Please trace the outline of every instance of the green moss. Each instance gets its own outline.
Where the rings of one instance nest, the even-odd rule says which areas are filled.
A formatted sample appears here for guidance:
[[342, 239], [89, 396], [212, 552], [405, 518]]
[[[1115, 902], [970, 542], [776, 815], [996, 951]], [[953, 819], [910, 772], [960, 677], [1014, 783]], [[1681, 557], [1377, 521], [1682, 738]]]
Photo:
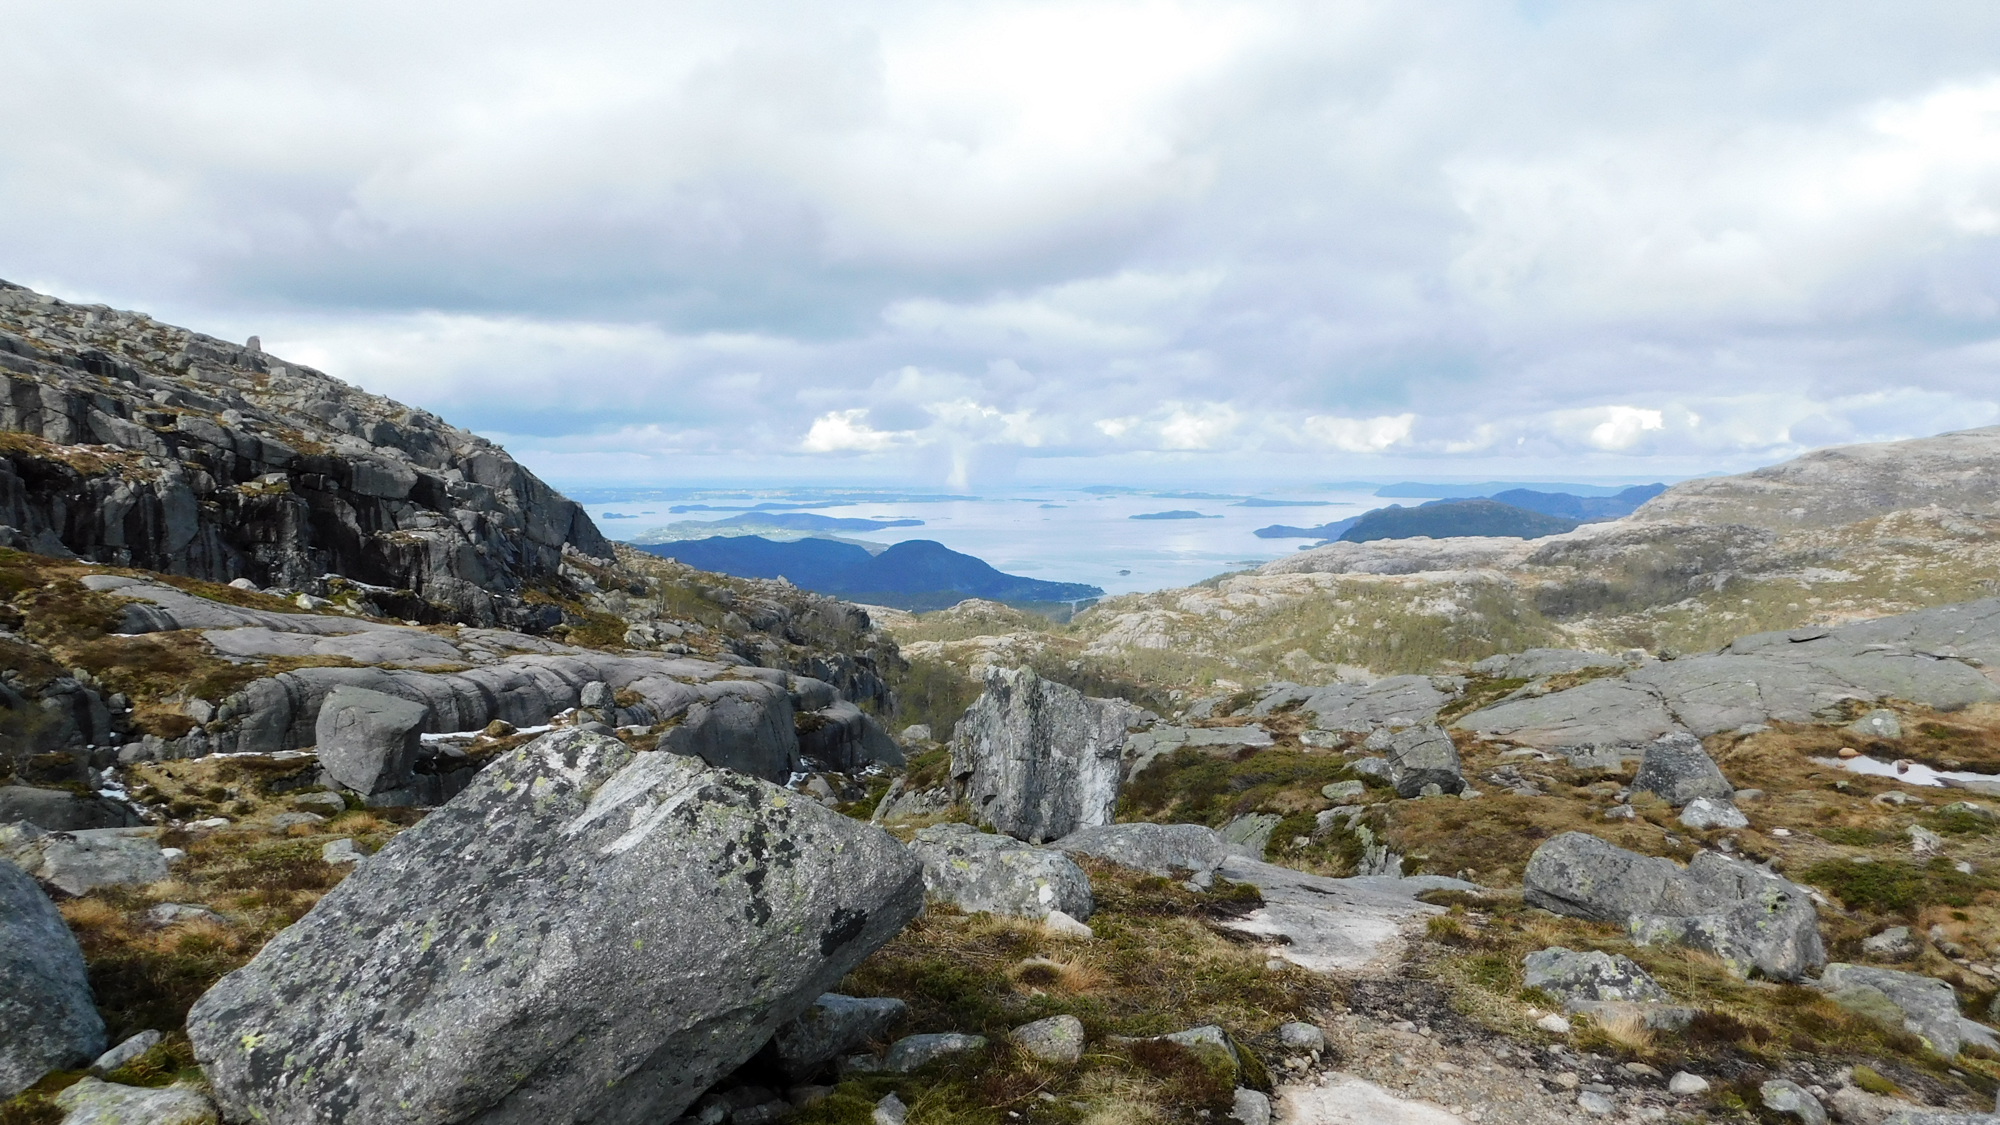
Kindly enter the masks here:
[[1824, 861], [1804, 870], [1803, 879], [1829, 893], [1849, 909], [1908, 916], [1929, 905], [1969, 906], [1982, 894], [1995, 890], [1991, 880], [1958, 872], [1947, 858], [1939, 857], [1920, 867], [1911, 863], [1880, 861], [1862, 864], [1843, 860]]
[[1866, 1065], [1856, 1065], [1852, 1070], [1852, 1077], [1855, 1085], [1869, 1093], [1884, 1096], [1891, 1095], [1897, 1091], [1897, 1085]]

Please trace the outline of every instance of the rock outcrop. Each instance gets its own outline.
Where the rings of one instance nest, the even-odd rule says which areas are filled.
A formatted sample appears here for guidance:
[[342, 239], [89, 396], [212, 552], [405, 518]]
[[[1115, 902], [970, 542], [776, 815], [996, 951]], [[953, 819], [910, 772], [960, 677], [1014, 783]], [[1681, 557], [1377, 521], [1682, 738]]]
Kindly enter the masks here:
[[1435, 724], [1425, 723], [1390, 732], [1385, 739], [1385, 757], [1391, 769], [1390, 779], [1399, 797], [1415, 798], [1434, 785], [1441, 793], [1457, 794], [1466, 788], [1458, 753], [1449, 736]]
[[964, 786], [967, 802], [978, 820], [1018, 839], [1038, 842], [1060, 838], [1080, 828], [1111, 823], [1121, 782], [1121, 758], [1130, 728], [1143, 723], [1146, 713], [1123, 700], [1094, 699], [1024, 669], [990, 671], [984, 691], [960, 719], [952, 743], [952, 777]]
[[63, 1119], [64, 1125], [218, 1125], [216, 1107], [196, 1090], [180, 1086], [162, 1088], [138, 1087], [114, 1084], [87, 1077], [63, 1090], [54, 1099], [56, 1105], [68, 1113]]
[[0, 1038], [0, 1099], [9, 1098], [55, 1069], [80, 1066], [104, 1052], [106, 1029], [95, 1008], [81, 949], [53, 904], [26, 874], [6, 862], [0, 862], [0, 1026], [7, 1030]]
[[1828, 963], [1818, 983], [1837, 1003], [1919, 1036], [1934, 1051], [1948, 1059], [1957, 1054], [1963, 1037], [1957, 997], [1951, 985], [1943, 980], [1915, 973], [1842, 963]]
[[1728, 802], [1735, 791], [1698, 740], [1686, 734], [1671, 734], [1647, 744], [1642, 753], [1640, 766], [1631, 783], [1633, 792], [1651, 792], [1676, 808], [1701, 798]]
[[401, 834], [193, 1007], [187, 1030], [227, 1117], [281, 1123], [359, 1121], [398, 1125], [591, 1119], [603, 1123], [668, 1121], [744, 1060], [922, 909], [921, 866], [889, 836], [759, 780], [667, 753], [635, 753], [621, 742], [584, 731], [548, 735], [499, 757], [457, 798]]
[[926, 894], [969, 913], [982, 911], [1028, 918], [1043, 918], [1058, 910], [1080, 921], [1089, 918], [1094, 905], [1088, 876], [1061, 852], [1028, 845], [1009, 837], [981, 832], [965, 824], [942, 824], [919, 829], [909, 847], [922, 863]]
[[80, 896], [99, 886], [144, 886], [167, 878], [168, 869], [153, 828], [94, 829], [71, 832], [46, 832], [30, 824], [0, 825], [0, 861], [9, 862], [45, 884], [71, 896]]
[[1759, 867], [1712, 852], [1701, 852], [1685, 870], [1667, 859], [1641, 856], [1583, 833], [1568, 832], [1547, 841], [1533, 852], [1524, 875], [1524, 901], [1556, 913], [1624, 924], [1640, 944], [1676, 942], [1716, 954], [1739, 977], [1756, 972], [1769, 979], [1796, 980], [1826, 962], [1812, 899], [1806, 890]]
[[1139, 822], [1104, 825], [1080, 829], [1049, 846], [1066, 853], [1085, 855], [1164, 877], [1186, 874], [1205, 880], [1231, 855], [1225, 840], [1215, 830], [1196, 824], [1162, 824]]
[[560, 582], [565, 548], [593, 558], [609, 558], [612, 548], [582, 511], [489, 442], [421, 411], [358, 390], [307, 367], [128, 312], [67, 303], [0, 281], [0, 430], [20, 435], [0, 450], [0, 520], [13, 547], [225, 582], [235, 579], [324, 593], [322, 577], [331, 574], [380, 588], [381, 608], [401, 616], [541, 628], [563, 620], [553, 606], [529, 604], [520, 596], [533, 586]]

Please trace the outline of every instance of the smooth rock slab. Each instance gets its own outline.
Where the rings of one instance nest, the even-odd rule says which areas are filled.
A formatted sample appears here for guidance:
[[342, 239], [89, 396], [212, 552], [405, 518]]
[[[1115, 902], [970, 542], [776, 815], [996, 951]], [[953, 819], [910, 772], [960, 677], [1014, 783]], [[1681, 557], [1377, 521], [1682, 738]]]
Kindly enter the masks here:
[[11, 864], [0, 862], [0, 1027], [7, 1030], [0, 1037], [0, 1098], [9, 1098], [55, 1069], [78, 1065], [104, 1053], [105, 1027], [95, 1008], [80, 947], [53, 904], [31, 878]]
[[1442, 908], [1420, 902], [1414, 897], [1426, 891], [1445, 889], [1480, 893], [1483, 889], [1468, 882], [1436, 876], [1328, 878], [1234, 855], [1217, 871], [1224, 879], [1257, 886], [1264, 904], [1243, 917], [1219, 924], [1236, 932], [1273, 940], [1272, 956], [1315, 972], [1353, 971], [1382, 963], [1402, 952], [1404, 930], [1411, 922], [1444, 912]]
[[941, 824], [919, 829], [909, 847], [921, 862], [926, 893], [970, 914], [981, 911], [1027, 918], [1042, 918], [1058, 910], [1077, 920], [1087, 919], [1094, 907], [1088, 876], [1072, 861], [1058, 851], [1031, 846], [1009, 837], [981, 832], [965, 824]]
[[920, 865], [890, 837], [776, 786], [673, 754], [635, 753], [615, 739], [567, 730], [498, 756], [463, 793], [396, 838], [194, 1005], [187, 1030], [227, 1117], [284, 1125], [365, 1121], [375, 1125], [582, 1122], [623, 1125], [669, 1120], [749, 1056], [922, 909]]
[[1325, 1085], [1307, 1084], [1285, 1085], [1278, 1090], [1276, 1100], [1278, 1125], [1466, 1125], [1465, 1119], [1433, 1103], [1404, 1098], [1376, 1084], [1352, 1076], [1339, 1075]]
[[184, 1087], [148, 1088], [107, 1083], [94, 1078], [85, 1078], [55, 1095], [55, 1104], [67, 1111], [62, 1125], [216, 1125], [218, 1118], [216, 1107], [198, 1092]]

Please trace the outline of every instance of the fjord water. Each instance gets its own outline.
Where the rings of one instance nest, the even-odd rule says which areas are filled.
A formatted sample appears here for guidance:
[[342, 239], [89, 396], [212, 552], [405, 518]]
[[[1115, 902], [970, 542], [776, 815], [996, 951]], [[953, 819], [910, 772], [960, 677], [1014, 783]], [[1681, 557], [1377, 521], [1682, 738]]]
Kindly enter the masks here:
[[[1258, 499], [1314, 502], [1309, 506], [1245, 506], [1240, 499], [1205, 500], [1152, 493], [1092, 493], [1080, 489], [1018, 488], [970, 499], [921, 500], [915, 493], [891, 503], [862, 503], [805, 509], [815, 514], [838, 518], [921, 519], [924, 525], [868, 532], [840, 531], [839, 537], [884, 545], [924, 538], [982, 559], [1003, 572], [1044, 580], [1090, 583], [1113, 595], [1185, 586], [1222, 573], [1250, 568], [1283, 556], [1316, 539], [1258, 539], [1253, 531], [1275, 524], [1310, 528], [1392, 503], [1363, 490], [1309, 490], [1261, 493]], [[668, 500], [636, 490], [622, 498], [596, 492], [584, 505], [609, 538], [630, 540], [677, 522], [718, 520], [737, 514], [729, 511], [669, 513], [670, 506], [691, 502], [686, 496]], [[715, 505], [770, 502], [777, 490], [733, 494], [716, 491], [697, 502]], [[1206, 518], [1146, 520], [1133, 515], [1192, 510]], [[835, 499], [838, 494], [784, 489], [786, 499]], [[1398, 498], [1406, 507], [1423, 501]]]

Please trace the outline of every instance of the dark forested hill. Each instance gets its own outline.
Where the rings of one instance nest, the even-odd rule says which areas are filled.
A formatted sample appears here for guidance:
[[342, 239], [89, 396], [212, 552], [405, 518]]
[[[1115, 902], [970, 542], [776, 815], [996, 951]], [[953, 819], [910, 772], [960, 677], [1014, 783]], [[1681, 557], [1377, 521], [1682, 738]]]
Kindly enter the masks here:
[[874, 555], [854, 543], [809, 538], [784, 543], [755, 536], [732, 536], [642, 546], [643, 550], [702, 569], [749, 578], [785, 578], [802, 588], [851, 600], [914, 610], [941, 608], [974, 597], [1007, 602], [1069, 602], [1102, 596], [1102, 588], [1085, 584], [1042, 581], [1003, 573], [981, 560], [926, 540], [905, 541]]
[[1339, 536], [1341, 541], [1352, 542], [1420, 537], [1441, 538], [1469, 536], [1509, 537], [1531, 539], [1575, 530], [1580, 521], [1545, 514], [1488, 499], [1434, 502], [1413, 508], [1390, 507], [1369, 512]]

